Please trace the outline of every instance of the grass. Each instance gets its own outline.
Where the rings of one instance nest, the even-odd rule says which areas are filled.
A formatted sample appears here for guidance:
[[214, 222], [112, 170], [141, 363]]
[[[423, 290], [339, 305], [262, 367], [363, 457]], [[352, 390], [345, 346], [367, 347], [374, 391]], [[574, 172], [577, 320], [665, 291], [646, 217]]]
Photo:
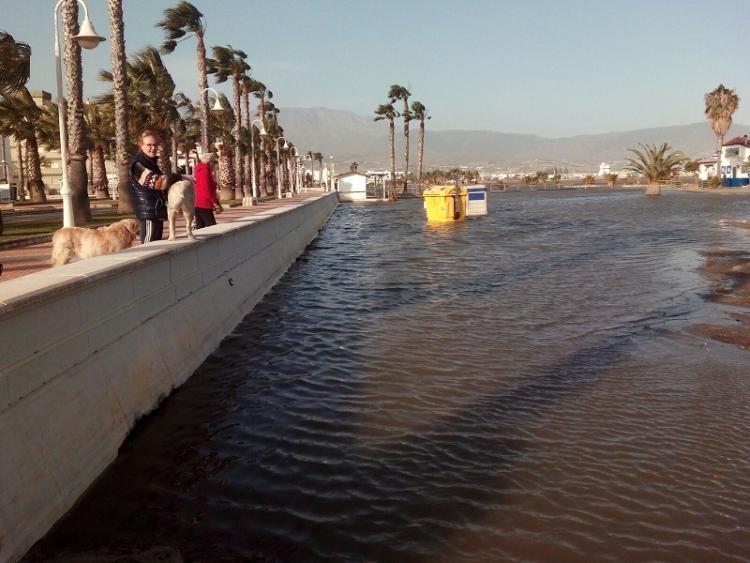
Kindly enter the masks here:
[[[0, 238], [0, 242], [13, 240], [41, 234], [50, 234], [62, 227], [62, 221], [46, 221], [42, 222], [35, 222], [20, 224], [5, 224], [3, 234]], [[112, 223], [119, 220], [127, 218], [134, 218], [134, 215], [119, 215], [116, 213], [110, 213], [93, 216], [92, 221], [78, 226], [91, 227], [97, 227]]]

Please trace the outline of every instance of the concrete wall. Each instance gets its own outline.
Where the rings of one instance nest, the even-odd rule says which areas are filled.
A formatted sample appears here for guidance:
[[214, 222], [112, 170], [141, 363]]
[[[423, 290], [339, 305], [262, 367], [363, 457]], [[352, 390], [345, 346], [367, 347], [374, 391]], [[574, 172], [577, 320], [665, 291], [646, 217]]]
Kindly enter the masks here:
[[117, 455], [119, 447], [138, 419], [156, 407], [173, 389], [182, 384], [275, 283], [316, 235], [336, 206], [336, 194], [325, 195], [195, 232], [199, 241], [157, 242], [0, 283], [0, 557], [0, 561], [18, 560], [66, 511]]

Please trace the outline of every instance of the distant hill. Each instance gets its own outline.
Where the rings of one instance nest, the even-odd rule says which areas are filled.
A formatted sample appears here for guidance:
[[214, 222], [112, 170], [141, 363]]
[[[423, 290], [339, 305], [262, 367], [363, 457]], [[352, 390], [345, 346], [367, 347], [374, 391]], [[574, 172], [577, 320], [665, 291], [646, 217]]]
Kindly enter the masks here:
[[[599, 163], [606, 162], [616, 167], [622, 164], [627, 155], [627, 149], [641, 143], [667, 143], [693, 157], [702, 157], [711, 155], [715, 146], [715, 138], [707, 121], [687, 125], [558, 138], [491, 131], [449, 130], [435, 131], [427, 126], [425, 160], [425, 168], [459, 165], [534, 170], [549, 166], [568, 167], [571, 171], [598, 168]], [[280, 114], [281, 123], [289, 137], [303, 151], [313, 150], [334, 156], [337, 163], [358, 161], [362, 169], [388, 167], [387, 122], [373, 122], [372, 117], [320, 107], [316, 108], [283, 108]], [[396, 153], [398, 168], [401, 161], [401, 122], [397, 121]], [[411, 162], [416, 162], [417, 136], [416, 123], [412, 125]], [[750, 132], [750, 126], [734, 125], [727, 138]]]

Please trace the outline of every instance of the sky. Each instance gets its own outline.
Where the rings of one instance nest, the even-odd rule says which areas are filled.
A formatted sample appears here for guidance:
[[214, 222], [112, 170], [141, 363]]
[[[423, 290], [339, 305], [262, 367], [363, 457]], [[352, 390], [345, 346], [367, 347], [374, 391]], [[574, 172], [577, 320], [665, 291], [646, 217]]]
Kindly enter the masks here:
[[[431, 129], [489, 130], [560, 137], [703, 122], [704, 94], [722, 83], [736, 90], [741, 99], [735, 122], [750, 124], [750, 78], [745, 45], [750, 23], [750, 10], [741, 9], [748, 0], [742, 0], [733, 8], [702, 0], [392, 0], [289, 0], [285, 2], [248, 0], [192, 0], [207, 20], [206, 45], [230, 45], [247, 53], [253, 76], [272, 89], [277, 107], [327, 107], [370, 116], [378, 104], [386, 102], [389, 85], [397, 83], [407, 87], [429, 109]], [[0, 28], [32, 46], [32, 75], [28, 87], [55, 93], [53, 42], [53, 0], [0, 0]], [[129, 55], [148, 45], [159, 46], [164, 32], [155, 25], [178, 0], [124, 0], [126, 50]], [[164, 59], [179, 89], [195, 101], [198, 91], [194, 39], [189, 38]], [[109, 40], [92, 51], [83, 51], [84, 97], [93, 97], [109, 87], [96, 79], [99, 69], [111, 69]], [[110, 37], [106, 0], [88, 0], [90, 17], [99, 35]], [[209, 85], [230, 94], [229, 84], [215, 85], [209, 76]]]

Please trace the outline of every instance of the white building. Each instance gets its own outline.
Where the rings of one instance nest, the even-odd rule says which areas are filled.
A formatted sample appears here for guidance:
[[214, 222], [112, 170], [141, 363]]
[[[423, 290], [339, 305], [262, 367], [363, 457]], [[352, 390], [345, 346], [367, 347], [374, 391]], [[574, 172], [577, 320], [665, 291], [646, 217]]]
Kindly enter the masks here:
[[345, 202], [360, 201], [365, 201], [367, 197], [367, 186], [368, 176], [364, 174], [354, 171], [336, 175], [337, 185], [337, 189], [339, 201]]
[[611, 173], [611, 168], [609, 164], [604, 162], [603, 161], [600, 165], [599, 170], [597, 174], [599, 176], [604, 176]]
[[748, 160], [750, 157], [750, 140], [746, 134], [732, 139], [724, 143], [722, 147], [720, 166], [724, 186], [734, 187], [745, 186], [750, 182], [750, 175], [748, 172]]
[[702, 159], [697, 161], [698, 165], [698, 176], [699, 180], [703, 181], [707, 181], [711, 176], [716, 176], [716, 161], [714, 157], [709, 159]]

